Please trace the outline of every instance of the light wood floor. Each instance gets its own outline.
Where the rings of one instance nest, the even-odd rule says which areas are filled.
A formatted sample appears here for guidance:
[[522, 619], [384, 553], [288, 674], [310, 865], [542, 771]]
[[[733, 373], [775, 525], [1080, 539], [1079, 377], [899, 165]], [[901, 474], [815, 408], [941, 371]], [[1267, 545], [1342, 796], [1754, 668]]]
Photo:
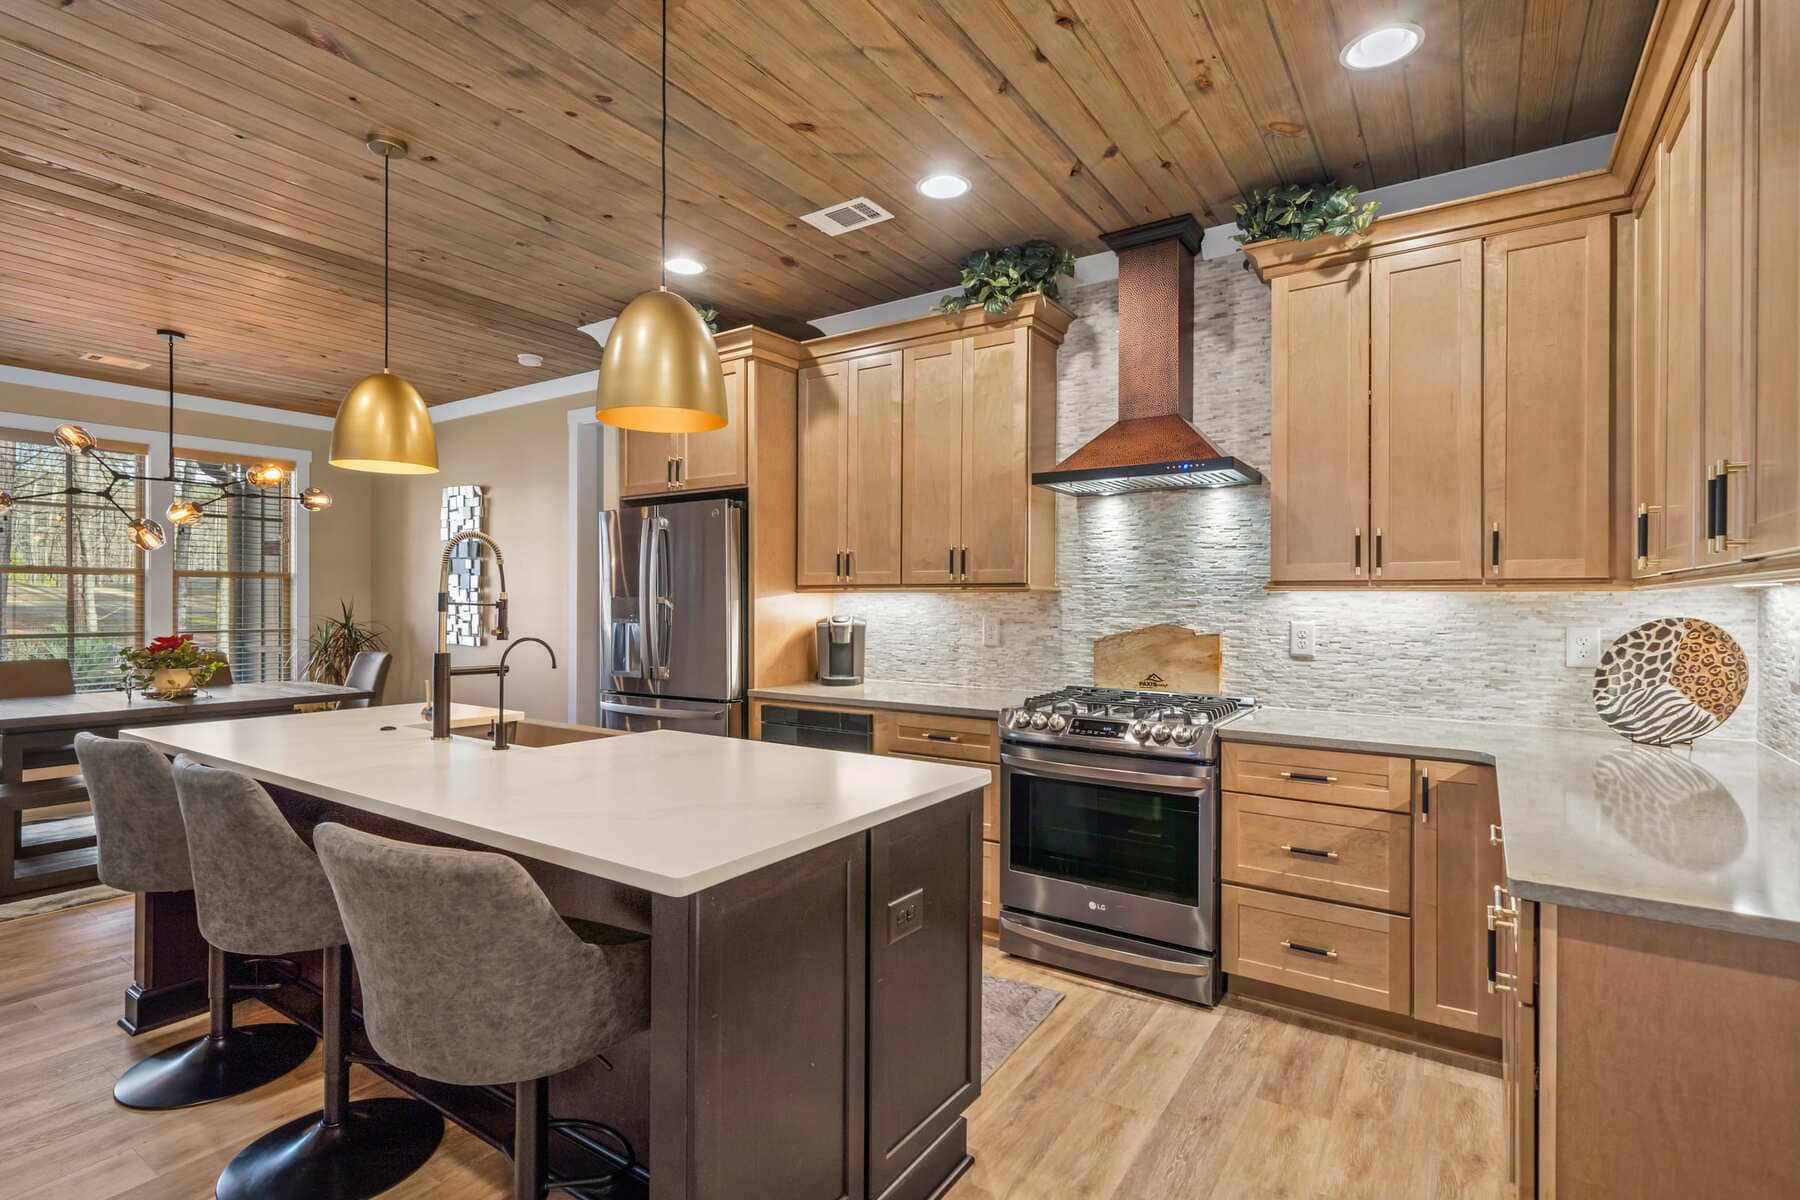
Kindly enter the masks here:
[[[1066, 999], [995, 1074], [969, 1115], [976, 1166], [950, 1193], [950, 1200], [1100, 1200], [1305, 1200], [1500, 1197], [1504, 1173], [1500, 1082], [1492, 1077], [1329, 1033], [1230, 1003], [1211, 1011], [1150, 998], [1003, 957], [989, 947], [987, 970], [1061, 990]], [[0, 924], [0, 1200], [201, 1200], [230, 1156], [262, 1132], [319, 1105], [318, 1061], [246, 1098], [179, 1113], [147, 1114], [120, 1109], [109, 1099], [112, 1081], [135, 1060], [202, 1031], [203, 1018], [134, 1040], [115, 1026], [131, 958], [131, 904], [124, 900]], [[506, 1195], [510, 1174], [506, 1158], [453, 1126], [429, 1167], [388, 1195], [439, 1200], [485, 1200]], [[357, 1096], [385, 1094], [385, 1087], [357, 1069]], [[258, 1019], [254, 1003], [239, 1003], [240, 1021]]]

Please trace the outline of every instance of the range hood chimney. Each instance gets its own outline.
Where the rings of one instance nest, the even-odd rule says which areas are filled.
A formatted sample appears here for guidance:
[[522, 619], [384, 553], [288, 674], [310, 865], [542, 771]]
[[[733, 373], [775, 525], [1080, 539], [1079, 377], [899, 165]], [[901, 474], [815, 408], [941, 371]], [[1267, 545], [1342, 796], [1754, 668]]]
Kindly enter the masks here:
[[1118, 256], [1118, 352], [1119, 374], [1118, 420], [1051, 470], [1033, 473], [1032, 483], [1071, 495], [1098, 495], [1180, 488], [1215, 488], [1261, 482], [1261, 472], [1214, 447], [1192, 424], [1193, 259], [1201, 244], [1201, 229], [1190, 214], [1105, 235], [1101, 238]]

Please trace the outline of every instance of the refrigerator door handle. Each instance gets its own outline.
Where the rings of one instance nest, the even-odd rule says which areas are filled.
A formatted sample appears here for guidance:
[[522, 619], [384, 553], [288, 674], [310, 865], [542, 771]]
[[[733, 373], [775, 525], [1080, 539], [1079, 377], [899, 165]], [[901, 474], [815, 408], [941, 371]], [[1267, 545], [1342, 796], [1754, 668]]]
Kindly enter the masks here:
[[662, 591], [663, 579], [671, 561], [669, 521], [658, 513], [653, 520], [650, 556], [651, 587], [648, 593], [649, 619], [654, 630], [654, 665], [650, 669], [655, 680], [667, 680], [670, 676], [668, 657], [668, 641], [673, 636], [675, 601]]
[[641, 520], [638, 561], [638, 614], [642, 663], [642, 676], [647, 680], [654, 680], [658, 649], [658, 632], [653, 605], [653, 589], [656, 566], [653, 527], [655, 518], [655, 508], [645, 508]]
[[614, 595], [615, 557], [619, 550], [620, 514], [617, 510], [604, 510], [600, 514], [598, 573], [601, 589], [601, 611], [602, 660], [604, 672], [618, 679], [642, 679], [642, 624], [640, 619], [615, 615], [614, 602], [629, 598]]
[[628, 716], [638, 716], [668, 721], [714, 720], [725, 715], [729, 710], [723, 706], [712, 708], [670, 708], [631, 704], [612, 701], [600, 701], [600, 711]]

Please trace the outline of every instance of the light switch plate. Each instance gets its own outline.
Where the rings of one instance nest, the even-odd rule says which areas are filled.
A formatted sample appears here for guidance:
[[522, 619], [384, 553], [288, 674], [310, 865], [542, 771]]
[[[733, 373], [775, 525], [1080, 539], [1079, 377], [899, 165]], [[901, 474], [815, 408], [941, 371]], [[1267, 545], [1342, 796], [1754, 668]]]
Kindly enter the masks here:
[[923, 889], [917, 889], [889, 902], [887, 907], [888, 919], [888, 943], [892, 944], [917, 931], [922, 927], [924, 914]]
[[1582, 628], [1570, 627], [1565, 630], [1565, 665], [1570, 668], [1597, 668], [1600, 664], [1602, 652], [1600, 630], [1592, 628]]
[[1310, 660], [1315, 657], [1317, 641], [1316, 626], [1310, 623], [1290, 622], [1290, 657], [1295, 659]]

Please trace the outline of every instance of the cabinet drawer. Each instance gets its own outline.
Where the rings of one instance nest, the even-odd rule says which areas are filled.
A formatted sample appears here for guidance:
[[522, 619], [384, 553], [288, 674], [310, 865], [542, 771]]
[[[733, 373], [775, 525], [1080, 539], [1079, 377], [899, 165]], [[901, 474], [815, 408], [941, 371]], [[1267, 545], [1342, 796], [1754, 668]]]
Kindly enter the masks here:
[[1000, 913], [999, 890], [1000, 857], [998, 842], [985, 840], [982, 844], [983, 865], [982, 914], [984, 920], [997, 922]]
[[906, 713], [880, 712], [876, 722], [876, 753], [895, 754], [984, 762], [999, 762], [999, 733], [997, 720]]
[[1226, 972], [1375, 1008], [1404, 1013], [1410, 1009], [1410, 922], [1407, 918], [1308, 899], [1226, 885], [1222, 886], [1222, 965]]
[[[1000, 835], [1000, 788], [998, 767], [978, 764], [989, 771], [989, 783], [983, 787], [983, 839], [996, 842]], [[892, 755], [919, 761], [966, 767], [970, 765], [967, 761], [953, 761], [940, 758], [905, 754]]]
[[1289, 747], [1226, 742], [1221, 749], [1222, 789], [1229, 791], [1324, 802], [1368, 809], [1406, 811], [1410, 809], [1410, 759]]
[[1222, 806], [1222, 878], [1227, 881], [1403, 913], [1410, 911], [1411, 835], [1409, 815], [1321, 803], [1225, 793]]

